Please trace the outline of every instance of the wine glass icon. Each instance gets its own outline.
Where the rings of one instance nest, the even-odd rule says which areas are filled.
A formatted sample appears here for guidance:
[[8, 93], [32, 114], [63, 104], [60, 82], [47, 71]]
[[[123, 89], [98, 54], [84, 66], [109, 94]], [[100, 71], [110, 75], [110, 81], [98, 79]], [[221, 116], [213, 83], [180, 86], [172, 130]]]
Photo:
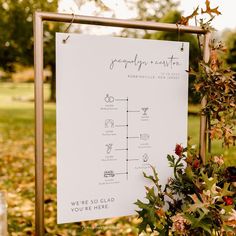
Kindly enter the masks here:
[[147, 114], [147, 112], [149, 108], [148, 107], [144, 107], [140, 109], [144, 110], [143, 111], [143, 115], [146, 116]]

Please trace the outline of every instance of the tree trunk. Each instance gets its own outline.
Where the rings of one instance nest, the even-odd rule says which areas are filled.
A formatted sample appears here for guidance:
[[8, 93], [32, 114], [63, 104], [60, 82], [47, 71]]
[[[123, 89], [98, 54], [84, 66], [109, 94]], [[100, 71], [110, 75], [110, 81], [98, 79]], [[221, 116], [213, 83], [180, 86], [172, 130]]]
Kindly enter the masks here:
[[48, 101], [52, 102], [56, 102], [56, 74], [55, 67], [55, 63], [51, 63], [53, 64], [50, 64], [51, 72], [52, 74], [50, 82], [50, 100]]

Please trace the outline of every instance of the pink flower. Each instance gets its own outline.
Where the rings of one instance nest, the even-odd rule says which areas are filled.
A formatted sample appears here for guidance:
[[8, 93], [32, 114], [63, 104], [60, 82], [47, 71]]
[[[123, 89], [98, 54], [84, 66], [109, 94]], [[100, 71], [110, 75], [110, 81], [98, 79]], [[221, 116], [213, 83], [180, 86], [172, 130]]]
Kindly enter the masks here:
[[182, 156], [184, 148], [179, 144], [176, 144], [175, 150], [175, 154], [179, 156], [180, 158]]
[[218, 158], [218, 156], [214, 156], [213, 159], [214, 162], [219, 165], [223, 165], [224, 163], [223, 156], [219, 156]]
[[171, 219], [173, 223], [172, 227], [172, 231], [180, 234], [185, 234], [187, 231], [187, 227], [189, 224], [188, 220], [184, 218], [181, 214], [178, 213], [178, 214], [172, 217]]

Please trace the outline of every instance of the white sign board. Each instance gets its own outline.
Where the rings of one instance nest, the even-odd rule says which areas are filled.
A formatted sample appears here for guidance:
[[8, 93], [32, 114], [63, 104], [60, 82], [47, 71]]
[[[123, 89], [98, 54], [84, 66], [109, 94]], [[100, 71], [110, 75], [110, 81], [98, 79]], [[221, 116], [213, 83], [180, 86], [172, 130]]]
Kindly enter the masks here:
[[186, 71], [188, 67], [189, 43], [164, 41], [133, 39], [98, 36], [90, 36], [71, 34], [66, 43], [63, 43], [63, 39], [67, 38], [68, 34], [58, 33], [56, 39], [57, 89], [57, 167], [58, 223], [64, 223], [113, 217], [135, 214], [136, 207], [134, 203], [138, 198], [142, 199], [145, 193], [144, 185], [148, 183], [143, 176], [143, 172], [151, 173], [150, 165], [155, 166], [159, 173], [161, 183], [165, 183], [172, 172], [168, 166], [166, 157], [168, 153], [172, 153], [177, 142], [186, 145], [187, 137], [187, 121], [188, 75]]

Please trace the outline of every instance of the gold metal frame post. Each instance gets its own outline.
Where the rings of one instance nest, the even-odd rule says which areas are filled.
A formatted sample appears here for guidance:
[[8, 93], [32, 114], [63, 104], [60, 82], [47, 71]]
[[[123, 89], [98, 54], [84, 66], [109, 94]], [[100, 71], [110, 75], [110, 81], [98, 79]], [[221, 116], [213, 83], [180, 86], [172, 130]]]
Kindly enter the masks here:
[[[35, 202], [35, 218], [36, 236], [44, 236], [44, 108], [43, 101], [44, 103], [43, 90], [43, 22], [48, 21], [70, 23], [72, 19], [72, 14], [66, 14], [42, 12], [35, 12], [34, 23], [34, 59], [35, 81], [35, 189], [36, 193]], [[73, 23], [82, 24], [106, 26], [141, 29], [148, 30], [162, 31], [186, 33], [202, 34], [205, 35], [204, 46], [204, 59], [207, 61], [209, 53], [209, 35], [207, 31], [199, 27], [189, 26], [183, 26], [179, 27], [175, 24], [152, 22], [125, 20], [87, 16], [73, 15]], [[201, 118], [200, 147], [200, 153], [203, 160], [205, 160], [206, 146], [206, 119], [204, 115]], [[205, 106], [205, 100], [203, 100], [202, 106]]]
[[[206, 160], [206, 146], [207, 132], [206, 134], [207, 128], [207, 118], [205, 114], [201, 113], [200, 120], [200, 141], [199, 139], [200, 147], [200, 156], [204, 164], [205, 164]], [[203, 52], [203, 58], [204, 62], [208, 62], [210, 58], [210, 43], [211, 35], [209, 32], [204, 35], [204, 42], [203, 47], [204, 45]], [[207, 102], [207, 98], [205, 97], [203, 97], [201, 103], [201, 107], [202, 109], [206, 107]]]

